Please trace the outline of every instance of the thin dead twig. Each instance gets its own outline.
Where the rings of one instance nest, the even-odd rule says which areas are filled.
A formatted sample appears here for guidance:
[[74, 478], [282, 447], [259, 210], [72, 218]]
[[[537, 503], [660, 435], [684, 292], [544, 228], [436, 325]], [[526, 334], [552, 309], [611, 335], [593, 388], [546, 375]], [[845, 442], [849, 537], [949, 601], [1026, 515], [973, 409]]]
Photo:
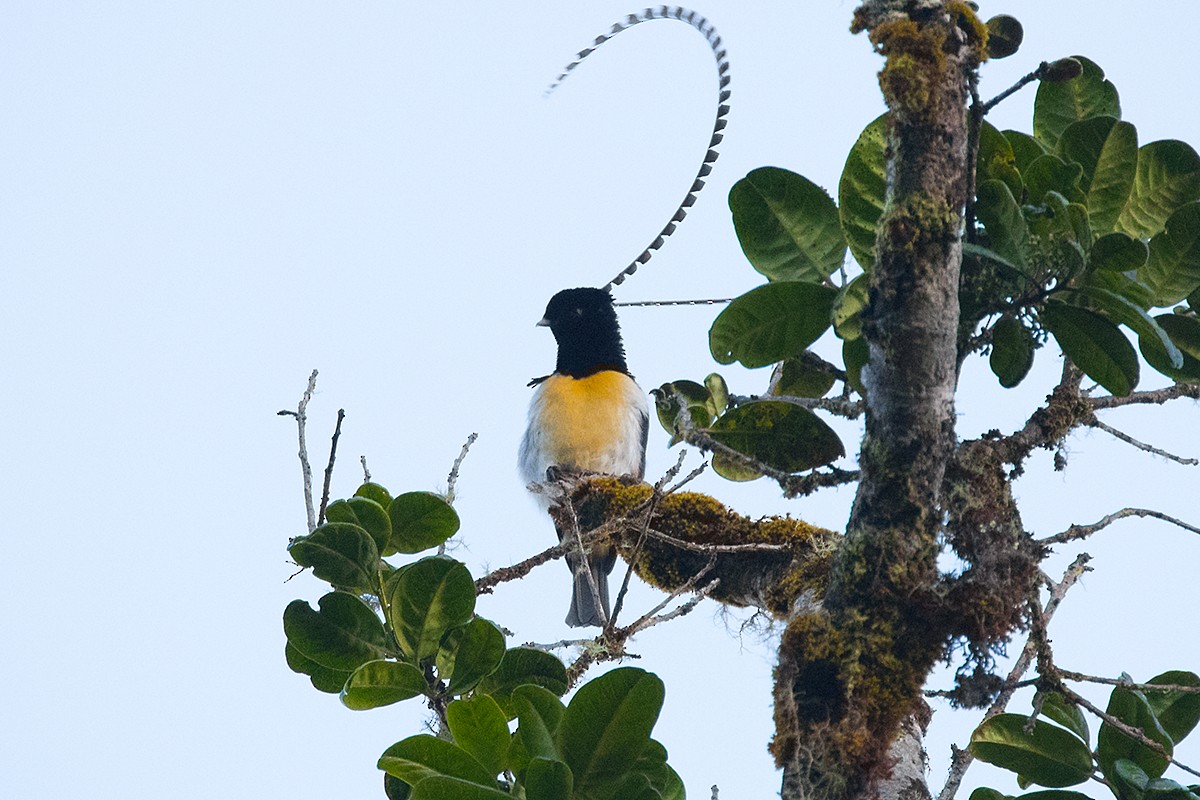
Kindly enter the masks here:
[[324, 474], [323, 488], [319, 511], [317, 518], [318, 525], [324, 523], [327, 508], [330, 496], [330, 487], [335, 461], [338, 441], [340, 437], [342, 424], [345, 417], [345, 409], [338, 409], [337, 418], [334, 432], [332, 436], [329, 459]]
[[318, 371], [314, 369], [309, 377], [306, 389], [295, 412], [284, 409], [276, 413], [281, 416], [292, 416], [297, 420], [299, 448], [299, 458], [301, 463], [304, 492], [307, 516], [307, 529], [310, 534], [317, 526], [312, 495], [312, 471], [308, 456], [306, 442], [306, 412], [307, 406], [314, 393]]
[[1200, 465], [1200, 460], [1178, 456], [1166, 451], [1143, 442], [1115, 428], [1108, 425], [1097, 419], [1093, 419], [1089, 425], [1105, 432], [1122, 441], [1139, 449], [1168, 459], [1184, 465]]
[[1200, 534], [1200, 528], [1155, 510], [1138, 508], [1125, 508], [1107, 515], [1100, 520], [1089, 525], [1073, 525], [1065, 531], [1037, 540], [1038, 544], [1047, 545], [1064, 543], [1085, 538], [1121, 519], [1132, 517], [1148, 517], [1158, 519], [1177, 526], [1192, 533]]
[[[985, 713], [981, 722], [1003, 713], [1016, 690], [1023, 683], [1021, 679], [1029, 668], [1037, 652], [1037, 645], [1032, 634], [1027, 640], [1021, 654], [1010, 671], [1005, 681], [1005, 687]], [[1044, 607], [1040, 609], [1040, 617], [1044, 625], [1052, 618], [1067, 592], [1090, 567], [1086, 566], [1092, 557], [1082, 552], [1064, 572], [1063, 578], [1057, 584], [1049, 580], [1050, 595]], [[968, 750], [952, 746], [951, 768], [946, 782], [936, 800], [951, 800], [959, 788], [967, 770], [975, 758]]]

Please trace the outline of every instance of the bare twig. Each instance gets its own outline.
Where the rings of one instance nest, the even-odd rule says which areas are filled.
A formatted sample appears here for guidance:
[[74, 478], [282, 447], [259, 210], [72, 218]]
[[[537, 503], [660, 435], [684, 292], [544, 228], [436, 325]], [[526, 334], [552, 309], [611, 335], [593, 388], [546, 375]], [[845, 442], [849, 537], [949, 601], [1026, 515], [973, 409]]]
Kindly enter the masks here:
[[582, 571], [585, 576], [592, 597], [593, 603], [600, 620], [602, 629], [610, 626], [608, 615], [601, 602], [599, 585], [596, 577], [591, 568], [589, 556], [573, 505], [568, 503], [563, 507], [569, 514], [570, 530], [563, 538], [570, 538], [579, 559], [579, 564], [573, 571], [577, 573]]
[[858, 479], [858, 472], [841, 470], [831, 467], [828, 473], [813, 472], [806, 475], [797, 475], [776, 469], [720, 442], [695, 427], [685, 398], [677, 394], [680, 411], [676, 419], [680, 437], [688, 443], [704, 451], [720, 453], [747, 467], [775, 480], [784, 489], [786, 497], [794, 497], [808, 494], [819, 488], [847, 483]]
[[1170, 523], [1190, 532], [1200, 534], [1200, 528], [1187, 523], [1158, 511], [1138, 508], [1125, 508], [1107, 515], [1100, 520], [1089, 525], [1073, 525], [1065, 531], [1037, 540], [1038, 544], [1047, 545], [1064, 543], [1085, 538], [1121, 519], [1132, 517], [1148, 517], [1158, 519]]
[[1062, 678], [1079, 682], [1087, 682], [1120, 687], [1138, 691], [1161, 692], [1174, 692], [1192, 694], [1200, 694], [1200, 686], [1191, 686], [1176, 684], [1157, 684], [1139, 683], [1124, 679], [1093, 676], [1064, 669], [1060, 667], [1056, 670]]
[[322, 494], [317, 520], [318, 524], [324, 523], [327, 506], [329, 501], [331, 480], [335, 462], [338, 441], [341, 434], [341, 428], [345, 415], [344, 409], [338, 409], [335, 431], [332, 436], [330, 452], [328, 463], [324, 473], [324, 478]]
[[1193, 458], [1187, 458], [1178, 456], [1138, 440], [1129, 435], [1094, 418], [1089, 424], [1093, 427], [1103, 430], [1116, 438], [1144, 451], [1160, 456], [1184, 465], [1200, 465], [1200, 460]]
[[543, 644], [532, 642], [527, 642], [521, 646], [547, 651], [551, 651], [557, 649], [563, 649], [571, 647], [583, 647], [594, 643], [594, 639], [576, 639], [568, 640], [564, 639], [559, 641], [547, 644]]
[[[1037, 645], [1032, 634], [1006, 678], [1005, 686], [984, 715], [982, 722], [1003, 713], [1017, 688], [1025, 683], [1020, 680], [1031, 665], [1037, 651]], [[1043, 623], [1048, 623], [1062, 601], [1066, 593], [1089, 568], [1087, 564], [1090, 559], [1089, 554], [1083, 553], [1078, 556], [1065, 572], [1060, 582], [1050, 584], [1050, 596], [1040, 614]], [[946, 782], [936, 800], [952, 800], [959, 787], [966, 772], [975, 757], [967, 750], [952, 746], [952, 755], [950, 771]]]
[[721, 553], [760, 552], [786, 552], [790, 547], [785, 544], [761, 543], [753, 543], [733, 545], [702, 544], [685, 541], [669, 535], [647, 527], [645, 532], [649, 537], [669, 544], [677, 548], [694, 552], [714, 554]]
[[309, 378], [307, 386], [295, 412], [288, 410], [282, 410], [276, 413], [282, 416], [292, 416], [297, 420], [299, 447], [299, 457], [301, 464], [307, 516], [307, 529], [310, 534], [317, 526], [312, 495], [312, 471], [308, 456], [306, 442], [306, 408], [314, 393], [318, 371], [313, 370]]
[[445, 498], [447, 503], [453, 504], [455, 497], [455, 489], [461, 465], [467, 455], [470, 448], [478, 437], [478, 433], [472, 432], [465, 441], [458, 456], [453, 463], [449, 473], [446, 494]]
[[754, 395], [734, 395], [729, 398], [730, 405], [741, 405], [747, 403], [766, 401], [772, 401], [783, 402], [809, 409], [819, 409], [852, 421], [860, 416], [865, 410], [865, 402], [860, 399], [856, 400], [841, 396], [835, 397], [810, 398], [785, 395], [770, 395], [766, 396]]
[[1125, 396], [1105, 396], [1094, 398], [1085, 398], [1085, 402], [1095, 410], [1106, 409], [1138, 404], [1161, 404], [1179, 398], [1189, 398], [1195, 400], [1200, 400], [1200, 384], [1184, 384], [1180, 383], [1162, 389], [1136, 392], [1132, 392]]
[[1000, 93], [982, 105], [981, 110], [981, 116], [984, 115], [1001, 102], [1033, 81], [1042, 79], [1051, 65], [1047, 62], [1043, 61], [1034, 71], [1029, 73], [1021, 78], [1013, 85]]
[[552, 560], [562, 558], [572, 542], [564, 542], [549, 548], [533, 556], [515, 564], [494, 570], [476, 580], [475, 587], [477, 595], [491, 593], [498, 584], [515, 580], [522, 578], [538, 566]]
[[371, 483], [371, 474], [368, 468], [366, 456], [361, 454], [360, 461], [363, 472], [363, 479], [364, 483]]
[[1147, 736], [1141, 729], [1131, 725], [1100, 709], [1078, 693], [1061, 683], [1057, 688], [1061, 690], [1067, 700], [1085, 709], [1129, 738], [1149, 748], [1172, 764], [1193, 775], [1200, 777], [1200, 772], [1180, 762], [1167, 752], [1163, 745]]

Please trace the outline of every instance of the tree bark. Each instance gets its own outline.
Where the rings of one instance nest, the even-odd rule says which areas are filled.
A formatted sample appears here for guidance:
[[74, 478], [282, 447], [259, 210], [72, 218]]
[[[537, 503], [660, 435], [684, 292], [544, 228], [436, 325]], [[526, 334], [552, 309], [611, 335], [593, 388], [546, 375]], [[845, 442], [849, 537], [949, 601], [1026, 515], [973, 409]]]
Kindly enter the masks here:
[[913, 716], [924, 706], [919, 694], [929, 670], [944, 651], [947, 635], [937, 599], [939, 535], [943, 517], [942, 483], [954, 449], [960, 240], [967, 187], [968, 75], [979, 63], [987, 35], [965, 3], [914, 0], [907, 2], [865, 2], [855, 13], [854, 30], [866, 31], [886, 62], [878, 77], [889, 109], [886, 202], [879, 225], [864, 330], [871, 354], [863, 378], [866, 395], [866, 425], [859, 460], [862, 475], [843, 545], [835, 558], [823, 609], [798, 613], [790, 619], [782, 641], [776, 678], [777, 734], [772, 748], [785, 769], [783, 799], [824, 798], [927, 797], [919, 730]]

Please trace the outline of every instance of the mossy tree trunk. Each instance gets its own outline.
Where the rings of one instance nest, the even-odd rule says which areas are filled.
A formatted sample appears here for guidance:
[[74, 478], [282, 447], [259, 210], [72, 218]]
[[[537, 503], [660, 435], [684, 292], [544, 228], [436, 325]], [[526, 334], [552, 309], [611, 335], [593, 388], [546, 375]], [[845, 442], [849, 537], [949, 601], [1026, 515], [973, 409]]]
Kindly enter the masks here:
[[867, 396], [866, 428], [859, 458], [862, 476], [842, 547], [835, 560], [823, 607], [795, 611], [783, 636], [776, 679], [777, 734], [772, 748], [785, 770], [782, 798], [928, 797], [920, 757], [912, 757], [912, 740], [919, 741], [923, 682], [945, 647], [946, 627], [936, 595], [938, 540], [944, 513], [942, 483], [954, 451], [959, 275], [963, 213], [967, 189], [968, 74], [978, 65], [985, 38], [968, 6], [957, 2], [911, 0], [907, 2], [865, 2], [855, 13], [854, 30], [866, 31], [886, 62], [879, 79], [889, 110], [886, 205], [879, 225], [864, 330], [871, 356], [863, 378]]

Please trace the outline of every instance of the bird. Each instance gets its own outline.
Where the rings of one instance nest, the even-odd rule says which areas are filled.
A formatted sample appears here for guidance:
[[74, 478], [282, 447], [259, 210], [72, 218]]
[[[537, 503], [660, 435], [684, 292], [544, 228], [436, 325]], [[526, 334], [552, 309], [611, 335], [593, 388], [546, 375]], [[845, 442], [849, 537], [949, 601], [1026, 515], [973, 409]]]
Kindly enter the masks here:
[[[520, 474], [528, 484], [544, 483], [551, 467], [643, 479], [650, 413], [646, 396], [629, 373], [612, 295], [608, 289], [577, 288], [560, 291], [551, 298], [538, 325], [549, 327], [557, 343], [557, 358], [554, 373], [529, 382], [535, 389], [530, 405], [527, 427], [517, 455]], [[592, 546], [587, 563], [598, 590], [595, 594], [578, 556], [570, 552], [566, 558], [573, 575], [573, 591], [566, 624], [572, 627], [604, 626], [609, 617], [608, 580], [617, 556], [612, 545]], [[541, 493], [543, 505], [548, 509], [550, 504]], [[565, 531], [557, 530], [561, 542]]]

